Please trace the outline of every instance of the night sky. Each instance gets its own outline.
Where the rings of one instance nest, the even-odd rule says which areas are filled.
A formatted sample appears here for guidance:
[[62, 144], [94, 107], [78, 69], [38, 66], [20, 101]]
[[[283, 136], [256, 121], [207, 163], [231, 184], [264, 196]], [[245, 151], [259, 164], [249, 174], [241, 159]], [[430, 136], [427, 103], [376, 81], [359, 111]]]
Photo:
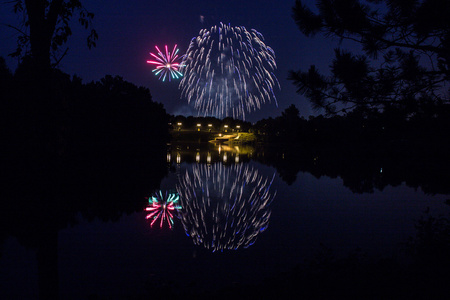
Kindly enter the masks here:
[[[274, 49], [278, 68], [275, 73], [282, 87], [276, 94], [279, 106], [273, 102], [264, 104], [261, 110], [246, 115], [246, 119], [253, 122], [263, 118], [279, 116], [284, 109], [293, 103], [300, 110], [300, 114], [305, 117], [319, 113], [312, 110], [308, 100], [295, 92], [295, 87], [287, 78], [289, 70], [306, 69], [313, 63], [326, 74], [333, 55], [333, 49], [338, 46], [338, 41], [321, 37], [307, 38], [299, 31], [291, 16], [291, 11], [295, 0], [259, 1], [228, 0], [224, 1], [138, 1], [134, 0], [112, 1], [82, 1], [87, 10], [95, 14], [93, 26], [98, 32], [99, 38], [96, 49], [88, 50], [86, 43], [87, 32], [74, 19], [73, 34], [66, 45], [70, 50], [58, 67], [70, 75], [76, 74], [82, 78], [85, 83], [98, 80], [107, 75], [118, 75], [139, 86], [144, 86], [149, 88], [154, 100], [162, 103], [168, 112], [172, 114], [197, 115], [180, 96], [178, 81], [162, 82], [151, 72], [152, 66], [145, 62], [150, 58], [149, 52], [155, 52], [155, 45], [164, 46], [177, 44], [182, 52], [186, 51], [190, 41], [203, 28], [208, 28], [221, 22], [229, 23], [233, 26], [244, 26], [249, 30], [254, 28], [263, 34], [267, 45]], [[13, 71], [17, 65], [17, 59], [7, 58], [7, 55], [15, 50], [17, 33], [12, 29], [2, 25], [0, 29], [0, 55], [6, 58], [9, 68]], [[1, 3], [0, 8], [1, 23], [18, 26], [19, 22], [10, 4]], [[303, 1], [313, 7], [314, 0]]]

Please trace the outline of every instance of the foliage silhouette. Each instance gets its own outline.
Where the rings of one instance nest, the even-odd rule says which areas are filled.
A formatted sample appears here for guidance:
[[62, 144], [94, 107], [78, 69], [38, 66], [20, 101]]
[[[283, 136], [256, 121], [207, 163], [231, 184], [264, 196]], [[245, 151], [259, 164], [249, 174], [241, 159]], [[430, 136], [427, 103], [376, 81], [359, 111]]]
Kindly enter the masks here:
[[337, 48], [330, 67], [331, 75], [326, 77], [313, 65], [306, 71], [290, 71], [289, 77], [298, 89], [298, 93], [305, 95], [316, 109], [323, 109], [328, 115], [359, 108], [368, 111], [382, 111], [391, 107], [401, 110], [405, 115], [428, 113], [429, 108], [449, 101], [445, 85], [450, 80], [450, 35], [448, 15], [450, 11], [450, 4], [444, 0], [405, 1], [399, 0], [369, 1], [347, 0], [343, 1], [321, 0], [316, 1], [317, 15], [301, 1], [297, 0], [293, 9], [293, 18], [303, 34], [313, 36], [320, 33], [328, 37], [359, 45], [364, 54], [355, 54], [347, 50]]
[[42, 299], [57, 298], [58, 292], [57, 260], [58, 231], [76, 222], [79, 215], [87, 219], [118, 220], [123, 214], [142, 210], [146, 203], [145, 197], [158, 187], [167, 170], [165, 162], [166, 144], [169, 138], [168, 127], [168, 117], [162, 105], [152, 101], [149, 90], [124, 81], [121, 77], [107, 76], [98, 82], [82, 84], [80, 77], [72, 77], [57, 70], [51, 72], [51, 97], [47, 99], [50, 105], [43, 108], [40, 102], [35, 102], [37, 89], [26, 84], [34, 79], [26, 65], [22, 64], [13, 77], [2, 67], [0, 77], [9, 78], [11, 85], [1, 90], [1, 111], [6, 131], [1, 159], [3, 171], [8, 176], [1, 197], [0, 245], [7, 236], [16, 236], [22, 245], [37, 250], [40, 295]]
[[72, 30], [69, 24], [76, 14], [78, 14], [78, 21], [84, 29], [92, 28], [87, 40], [87, 46], [90, 48], [95, 47], [98, 36], [96, 32], [92, 27], [92, 21], [95, 15], [85, 9], [80, 0], [54, 0], [50, 1], [40, 0], [15, 0], [10, 2], [13, 6], [13, 11], [18, 14], [23, 14], [22, 23], [17, 27], [10, 25], [8, 26], [20, 32], [17, 41], [17, 50], [10, 56], [28, 56], [32, 57], [33, 65], [37, 68], [37, 72], [42, 72], [49, 69], [51, 65], [56, 66], [69, 50], [67, 49], [61, 54], [61, 46], [67, 42], [68, 37], [72, 35]]
[[328, 118], [321, 116], [306, 118], [297, 116], [295, 106], [291, 106], [275, 118], [262, 119], [253, 126], [264, 146], [256, 154], [254, 159], [275, 167], [283, 180], [289, 184], [294, 184], [298, 172], [308, 172], [315, 176], [342, 177], [344, 185], [357, 193], [372, 192], [383, 189], [388, 185], [397, 186], [404, 182], [409, 186], [422, 189], [425, 193], [434, 194], [438, 193], [449, 194], [448, 182], [450, 179], [447, 175], [450, 168], [450, 161], [447, 153], [450, 146], [446, 135], [450, 129], [450, 112], [448, 106], [442, 106], [434, 117], [417, 116], [406, 121], [395, 117], [396, 111], [388, 111], [381, 113], [373, 113], [368, 116], [355, 110], [345, 116], [335, 116]]

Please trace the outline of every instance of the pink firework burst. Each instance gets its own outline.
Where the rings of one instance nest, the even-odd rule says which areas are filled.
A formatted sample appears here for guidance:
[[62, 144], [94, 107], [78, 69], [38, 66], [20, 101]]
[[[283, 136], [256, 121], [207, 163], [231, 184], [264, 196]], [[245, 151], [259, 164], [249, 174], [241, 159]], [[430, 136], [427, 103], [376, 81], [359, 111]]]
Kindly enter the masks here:
[[155, 48], [159, 51], [155, 54], [150, 52], [150, 55], [154, 57], [157, 60], [148, 60], [147, 63], [156, 65], [156, 68], [152, 71], [158, 76], [159, 74], [159, 79], [163, 81], [167, 78], [170, 80], [175, 79], [182, 77], [182, 73], [178, 69], [182, 66], [177, 61], [181, 59], [177, 54], [179, 50], [176, 44], [171, 52], [168, 51], [168, 47], [169, 46], [165, 45], [165, 54], [156, 45]]
[[179, 195], [176, 193], [170, 193], [165, 197], [164, 198], [160, 190], [158, 194], [157, 192], [154, 196], [149, 197], [149, 205], [144, 210], [150, 213], [146, 217], [146, 219], [152, 219], [150, 225], [152, 226], [159, 218], [160, 222], [161, 229], [165, 220], [166, 220], [170, 229], [174, 223], [173, 218], [174, 218], [173, 214], [175, 210], [182, 209], [178, 202], [179, 200]]

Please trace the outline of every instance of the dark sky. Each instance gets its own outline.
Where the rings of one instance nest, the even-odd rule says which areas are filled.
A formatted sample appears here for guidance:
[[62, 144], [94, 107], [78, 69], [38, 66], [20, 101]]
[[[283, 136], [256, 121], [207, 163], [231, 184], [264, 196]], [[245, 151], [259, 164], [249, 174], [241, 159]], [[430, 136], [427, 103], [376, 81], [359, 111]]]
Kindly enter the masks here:
[[[327, 40], [320, 36], [313, 38], [307, 38], [301, 34], [291, 16], [291, 10], [295, 0], [261, 1], [252, 0], [202, 1], [181, 1], [177, 0], [167, 1], [120, 0], [110, 1], [82, 1], [86, 8], [95, 14], [94, 27], [99, 35], [97, 47], [89, 51], [85, 42], [88, 32], [75, 23], [72, 27], [74, 32], [67, 45], [69, 52], [60, 64], [60, 68], [71, 75], [76, 74], [82, 78], [84, 82], [96, 81], [108, 74], [121, 76], [126, 80], [140, 86], [148, 87], [155, 101], [163, 103], [169, 113], [178, 114], [191, 111], [186, 100], [180, 98], [178, 82], [162, 82], [151, 72], [152, 67], [145, 62], [150, 58], [149, 52], [154, 52], [154, 45], [177, 44], [182, 52], [186, 51], [192, 37], [196, 36], [201, 28], [208, 28], [221, 22], [229, 23], [233, 26], [243, 26], [249, 29], [254, 28], [263, 34], [267, 45], [274, 49], [278, 68], [275, 73], [281, 85], [281, 90], [276, 93], [279, 106], [272, 102], [264, 104], [260, 110], [247, 115], [246, 119], [253, 122], [262, 118], [279, 116], [284, 109], [293, 103], [300, 110], [300, 114], [306, 117], [315, 113], [306, 99], [296, 93], [293, 84], [286, 79], [289, 70], [306, 69], [313, 63], [321, 70], [326, 72], [333, 56], [333, 48], [337, 46], [337, 41]], [[15, 49], [17, 33], [5, 26], [0, 26], [0, 55], [5, 57]], [[1, 23], [17, 25], [18, 21], [12, 11], [11, 4], [1, 2], [0, 9]], [[7, 58], [9, 67], [14, 70], [16, 66], [16, 60]], [[306, 3], [313, 7], [314, 0], [307, 0]], [[200, 22], [200, 16], [204, 17], [204, 22]]]

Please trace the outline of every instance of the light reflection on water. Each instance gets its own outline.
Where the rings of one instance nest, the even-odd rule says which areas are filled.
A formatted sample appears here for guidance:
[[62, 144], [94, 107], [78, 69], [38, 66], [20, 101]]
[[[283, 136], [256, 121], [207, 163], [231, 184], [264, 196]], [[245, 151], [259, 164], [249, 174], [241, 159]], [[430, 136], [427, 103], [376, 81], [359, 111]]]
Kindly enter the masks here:
[[[254, 167], [241, 163], [228, 166], [218, 162], [211, 165], [201, 164], [195, 164], [190, 168], [181, 172], [177, 189], [180, 196], [182, 205], [181, 218], [186, 234], [192, 238], [194, 243], [214, 251], [228, 249], [236, 250], [241, 247], [246, 248], [252, 245], [256, 240], [257, 236], [267, 228], [271, 212], [269, 207], [276, 193], [272, 191], [271, 187], [275, 174], [270, 179], [264, 176]], [[224, 164], [226, 161], [226, 153], [224, 153]]]
[[[283, 179], [283, 169], [267, 160], [261, 163], [252, 159], [263, 156], [263, 152], [249, 148], [228, 146], [200, 148], [186, 145], [172, 148], [162, 160], [166, 160], [170, 171], [159, 187], [163, 192], [178, 189], [179, 194], [196, 193], [189, 203], [184, 199], [185, 214], [174, 218], [173, 230], [166, 225], [159, 229], [159, 218], [151, 229], [146, 211], [125, 213], [115, 222], [77, 218], [76, 223], [58, 230], [57, 241], [53, 254], [57, 254], [59, 283], [62, 299], [86, 299], [88, 295], [99, 294], [111, 299], [127, 299], [126, 295], [152, 293], [155, 285], [168, 286], [174, 281], [181, 286], [206, 288], [228, 286], [237, 283], [255, 283], [292, 269], [298, 264], [314, 256], [322, 243], [333, 250], [335, 254], [345, 256], [358, 247], [368, 253], [388, 257], [402, 249], [400, 244], [415, 233], [414, 223], [428, 207], [435, 215], [448, 213], [448, 206], [444, 204], [449, 195], [440, 194], [433, 196], [403, 184], [385, 186], [370, 193], [355, 193], [345, 183], [345, 179], [335, 175], [319, 175], [295, 169], [292, 181]], [[8, 239], [3, 243], [0, 258], [0, 292], [8, 291], [10, 295], [23, 295], [18, 299], [27, 299], [37, 293], [38, 269], [34, 249], [27, 250], [13, 239]], [[255, 189], [263, 192], [267, 190], [266, 197], [255, 197], [256, 207], [250, 206], [251, 192]], [[378, 175], [390, 176], [392, 167], [384, 164], [376, 169]], [[288, 167], [297, 166], [288, 153], [280, 156]], [[309, 165], [320, 164], [322, 157], [312, 156]], [[229, 246], [239, 251], [211, 251]], [[246, 228], [246, 234], [239, 236], [234, 232]], [[257, 238], [252, 246], [244, 249]], [[241, 197], [246, 200], [235, 201]]]
[[[255, 245], [271, 249], [286, 259], [290, 257], [296, 259], [300, 252], [309, 253], [322, 242], [343, 253], [359, 248], [372, 253], [383, 255], [401, 247], [408, 237], [414, 235], [414, 223], [429, 207], [435, 212], [445, 211], [444, 201], [445, 195], [435, 196], [427, 195], [423, 191], [410, 188], [403, 184], [399, 186], [390, 186], [370, 193], [354, 193], [353, 189], [345, 186], [345, 179], [338, 177], [319, 176], [306, 172], [298, 172], [293, 183], [286, 182], [280, 170], [260, 163], [255, 158], [264, 158], [264, 151], [257, 151], [252, 147], [242, 147], [238, 145], [211, 145], [205, 148], [189, 145], [174, 145], [168, 152], [168, 157], [177, 157], [167, 161], [172, 169], [171, 179], [166, 179], [163, 184], [164, 188], [171, 189], [176, 188], [188, 213], [180, 218], [186, 232], [195, 244], [210, 250], [239, 249], [252, 244], [244, 242], [236, 243], [230, 236], [231, 231], [221, 230], [230, 224], [231, 217], [236, 218], [240, 215], [227, 211], [227, 203], [233, 203], [236, 191], [231, 187], [241, 185], [250, 190], [255, 189], [245, 185], [238, 175], [247, 172], [256, 174], [276, 198], [269, 207], [262, 206], [261, 211], [268, 211], [271, 219], [269, 230], [260, 235]], [[291, 162], [292, 154], [287, 158], [283, 152], [279, 156], [285, 168], [299, 163]], [[310, 165], [315, 165], [318, 160], [317, 156], [312, 156]], [[283, 244], [272, 244], [274, 239], [284, 239]], [[216, 216], [221, 220], [215, 222]]]
[[238, 163], [242, 161], [242, 159], [249, 161], [255, 152], [255, 148], [251, 146], [233, 145], [228, 145], [220, 144], [216, 145], [212, 144], [208, 144], [207, 146], [202, 146], [202, 148], [197, 148], [196, 146], [184, 145], [177, 145], [168, 150], [167, 155], [167, 163], [173, 163], [180, 164], [184, 162], [190, 163], [209, 164], [216, 162], [221, 162], [225, 164], [230, 163]]
[[[177, 178], [176, 189], [180, 196], [181, 208], [177, 212], [186, 233], [193, 241], [195, 245], [200, 245], [213, 251], [234, 250], [241, 248], [247, 248], [254, 244], [259, 234], [265, 231], [269, 224], [269, 219], [271, 214], [270, 205], [276, 194], [275, 190], [271, 188], [275, 175], [267, 176], [260, 173], [256, 167], [239, 161], [241, 155], [247, 158], [255, 150], [251, 147], [217, 145], [202, 151], [199, 149], [179, 146], [172, 150], [176, 153], [175, 157]], [[168, 151], [167, 156], [167, 162], [171, 164], [172, 152]], [[181, 167], [181, 162], [190, 161], [191, 165]], [[195, 162], [191, 160], [195, 155]]]

